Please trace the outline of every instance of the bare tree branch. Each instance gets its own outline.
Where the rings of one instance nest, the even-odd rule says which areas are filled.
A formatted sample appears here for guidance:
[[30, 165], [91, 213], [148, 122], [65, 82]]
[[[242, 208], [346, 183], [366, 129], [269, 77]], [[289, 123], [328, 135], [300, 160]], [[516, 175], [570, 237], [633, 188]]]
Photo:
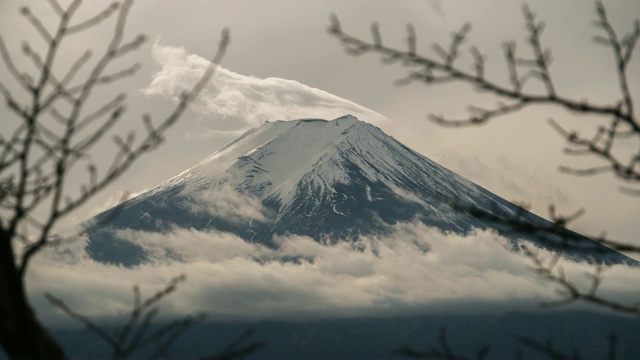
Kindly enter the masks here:
[[48, 31], [44, 26], [38, 17], [35, 16], [28, 7], [25, 6], [21, 8], [20, 12], [37, 31], [43, 38], [46, 42], [50, 43], [53, 39], [51, 35]]
[[117, 11], [120, 5], [118, 2], [113, 2], [112, 4], [95, 16], [75, 25], [69, 26], [67, 30], [67, 34], [72, 34], [85, 31], [92, 27], [97, 25], [107, 19], [113, 14]]
[[[484, 72], [485, 60], [476, 47], [470, 49], [475, 71], [468, 71], [456, 66], [449, 55], [457, 53], [438, 45], [434, 46], [435, 55], [406, 51], [379, 44], [373, 44], [345, 32], [336, 16], [332, 16], [329, 31], [351, 55], [378, 54], [384, 59], [391, 59], [413, 66], [406, 79], [400, 80], [401, 85], [415, 80], [431, 86], [455, 81], [462, 82], [505, 101], [493, 109], [470, 107], [470, 117], [459, 120], [451, 120], [441, 115], [431, 115], [430, 119], [438, 124], [446, 126], [458, 126], [484, 124], [496, 118], [522, 110], [531, 106], [544, 104], [555, 105], [577, 114], [593, 115], [603, 117], [603, 124], [596, 127], [592, 133], [582, 136], [578, 131], [566, 129], [553, 119], [549, 120], [550, 125], [567, 143], [564, 153], [571, 156], [589, 156], [603, 163], [585, 168], [577, 168], [573, 166], [562, 166], [559, 171], [578, 176], [591, 176], [602, 173], [611, 173], [618, 179], [633, 186], [640, 183], [640, 145], [634, 150], [621, 146], [616, 146], [621, 139], [632, 140], [640, 144], [640, 124], [634, 109], [634, 96], [631, 92], [627, 69], [640, 35], [640, 21], [636, 20], [632, 30], [622, 38], [618, 36], [607, 16], [603, 3], [596, 0], [597, 25], [605, 35], [596, 35], [595, 42], [611, 47], [616, 63], [616, 75], [620, 90], [620, 97], [609, 104], [597, 104], [588, 100], [576, 100], [562, 94], [553, 79], [550, 69], [553, 54], [542, 45], [543, 22], [539, 21], [529, 7], [525, 5], [523, 11], [528, 36], [527, 43], [533, 54], [532, 58], [524, 58], [516, 54], [516, 42], [510, 41], [503, 44], [508, 85], [486, 78]], [[548, 265], [539, 262], [531, 250], [524, 251], [533, 260], [535, 269], [549, 281], [560, 287], [564, 296], [552, 305], [563, 305], [576, 301], [582, 301], [623, 313], [640, 316], [640, 308], [635, 305], [624, 304], [599, 296], [598, 290], [602, 280], [602, 267], [596, 265], [594, 273], [589, 275], [592, 282], [589, 289], [579, 289], [564, 273], [560, 264], [561, 254], [567, 251], [589, 253], [608, 250], [603, 245], [618, 251], [640, 253], [640, 246], [606, 238], [605, 235], [585, 237], [568, 230], [564, 227], [583, 213], [582, 209], [570, 216], [560, 216], [550, 207], [553, 224], [549, 225], [535, 224], [518, 214], [498, 214], [467, 206], [451, 203], [454, 209], [465, 212], [482, 219], [508, 226], [517, 231], [533, 234], [546, 246], [559, 252]], [[448, 48], [456, 49], [467, 34], [464, 28], [455, 34]], [[524, 88], [530, 81], [537, 81], [544, 89], [544, 93]], [[640, 195], [640, 190], [632, 187], [622, 187], [625, 194]], [[415, 43], [415, 33], [407, 36]]]
[[[599, 127], [594, 136], [589, 138], [562, 129], [556, 121], [551, 124], [574, 147], [565, 151], [571, 155], [590, 155], [604, 160], [609, 166], [581, 169], [564, 167], [560, 170], [573, 175], [586, 176], [609, 171], [622, 180], [640, 181], [640, 153], [617, 152], [613, 142], [622, 137], [630, 136], [640, 140], [640, 124], [634, 111], [633, 97], [628, 86], [628, 76], [626, 70], [640, 35], [640, 21], [635, 21], [633, 30], [620, 40], [607, 17], [603, 4], [599, 0], [596, 5], [598, 19], [597, 25], [604, 30], [605, 36], [597, 36], [596, 41], [612, 47], [617, 66], [617, 74], [622, 95], [620, 101], [610, 105], [597, 105], [585, 100], [578, 101], [559, 94], [549, 69], [552, 59], [551, 51], [543, 47], [541, 39], [545, 24], [539, 20], [526, 4], [522, 9], [528, 34], [527, 44], [533, 53], [533, 58], [523, 58], [516, 55], [516, 43], [512, 41], [503, 44], [510, 87], [484, 77], [485, 59], [476, 47], [471, 46], [470, 51], [474, 64], [474, 71], [467, 71], [455, 66], [455, 60], [470, 28], [467, 24], [453, 34], [448, 50], [437, 44], [433, 45], [434, 56], [415, 53], [416, 34], [412, 27], [408, 28], [407, 40], [410, 45], [406, 51], [383, 45], [379, 31], [371, 43], [344, 32], [336, 15], [332, 16], [329, 32], [340, 41], [350, 55], [361, 55], [367, 53], [380, 54], [385, 62], [398, 61], [420, 67], [422, 70], [410, 70], [407, 77], [397, 82], [401, 85], [416, 81], [432, 85], [457, 81], [469, 84], [476, 88], [508, 101], [510, 105], [502, 104], [494, 109], [483, 109], [473, 108], [470, 118], [450, 120], [441, 115], [430, 114], [430, 119], [440, 125], [458, 127], [468, 125], [480, 125], [499, 117], [539, 104], [553, 104], [577, 113], [605, 116], [614, 119], [606, 126]], [[544, 85], [545, 93], [528, 92], [523, 88], [530, 80], [537, 80]]]
[[61, 17], [64, 16], [65, 11], [64, 10], [60, 5], [57, 0], [47, 0], [50, 5], [56, 14]]
[[619, 40], [617, 35], [607, 17], [605, 8], [601, 1], [596, 1], [596, 12], [599, 20], [596, 24], [604, 30], [607, 36], [608, 43], [612, 48], [616, 60], [618, 76], [620, 84], [620, 88], [626, 109], [629, 114], [634, 114], [634, 109], [632, 97], [628, 86], [626, 70], [628, 62], [630, 59], [636, 42], [640, 33], [640, 28], [637, 19], [635, 23], [635, 31], [626, 40], [624, 44]]
[[[3, 62], [9, 73], [23, 88], [29, 92], [33, 92], [34, 83], [29, 79], [27, 75], [21, 72], [16, 66], [3, 40], [2, 36], [0, 36], [0, 58], [2, 58]], [[3, 92], [8, 101], [8, 97], [6, 87], [3, 86]]]
[[559, 286], [562, 297], [560, 304], [570, 303], [576, 301], [582, 301], [604, 307], [618, 312], [640, 317], [640, 304], [636, 303], [631, 305], [619, 303], [619, 302], [604, 298], [596, 294], [597, 289], [602, 282], [602, 265], [596, 266], [596, 271], [588, 276], [593, 280], [589, 290], [582, 290], [576, 286], [573, 282], [566, 278], [564, 271], [555, 262], [548, 266], [544, 264], [536, 252], [526, 246], [521, 246], [524, 254], [532, 260], [536, 272], [551, 282]]
[[[143, 301], [141, 301], [138, 287], [134, 285], [134, 306], [125, 325], [119, 330], [115, 336], [111, 335], [89, 318], [74, 311], [61, 300], [48, 293], [44, 296], [50, 303], [61, 310], [72, 319], [82, 323], [89, 330], [105, 341], [112, 351], [112, 359], [126, 359], [141, 350], [151, 345], [155, 345], [163, 351], [168, 353], [172, 344], [194, 323], [203, 319], [203, 314], [189, 315], [166, 324], [149, 334], [152, 320], [157, 316], [159, 311], [156, 305], [176, 290], [178, 283], [185, 281], [185, 276], [181, 275], [170, 280], [168, 284]], [[233, 356], [224, 359], [234, 359], [242, 357], [236, 352], [238, 347], [247, 339], [243, 338], [240, 342], [237, 341], [231, 344], [229, 348], [222, 353], [229, 353], [229, 349], [236, 351]], [[246, 355], [258, 349], [259, 347], [244, 348], [243, 349], [242, 356]]]
[[86, 328], [94, 333], [100, 337], [104, 341], [111, 346], [116, 346], [117, 344], [115, 339], [96, 324], [91, 320], [85, 316], [77, 313], [69, 307], [61, 300], [49, 293], [45, 293], [45, 297], [50, 303], [58, 308], [64, 312], [68, 316], [72, 319], [77, 321], [83, 324]]
[[[142, 156], [156, 148], [163, 140], [164, 133], [176, 122], [210, 79], [225, 53], [229, 40], [228, 30], [224, 30], [213, 61], [193, 88], [183, 94], [174, 110], [164, 118], [154, 123], [146, 113], [142, 118], [146, 131], [137, 143], [134, 133], [123, 139], [108, 168], [98, 171], [98, 165], [91, 160], [91, 149], [106, 136], [126, 112], [126, 96], [122, 94], [92, 109], [95, 104], [90, 100], [96, 88], [136, 74], [141, 66], [137, 63], [119, 70], [108, 70], [115, 60], [138, 49], [147, 39], [143, 34], [129, 40], [125, 38], [125, 26], [133, 0], [113, 3], [92, 17], [77, 19], [75, 15], [83, 1], [73, 0], [63, 6], [56, 0], [47, 1], [58, 17], [56, 28], [50, 29], [27, 7], [22, 8], [21, 13], [30, 25], [46, 41], [44, 48], [23, 41], [22, 52], [35, 66], [35, 75], [27, 74], [20, 68], [0, 36], [0, 58], [12, 79], [26, 92], [24, 103], [10, 91], [9, 84], [0, 81], [0, 95], [10, 109], [14, 122], [6, 133], [0, 134], [0, 208], [3, 214], [0, 224], [0, 281], [3, 285], [0, 307], [11, 311], [0, 310], [0, 341], [11, 358], [63, 358], [63, 350], [40, 324], [27, 302], [23, 278], [32, 257], [48, 244], [58, 244], [75, 239], [79, 234], [64, 238], [50, 236], [56, 221], [82, 205], [126, 171]], [[161, 342], [166, 338], [176, 339], [198, 316], [193, 316], [170, 323], [164, 330], [151, 331], [151, 323], [158, 312], [153, 305], [175, 288], [175, 283], [170, 283], [168, 288], [142, 303], [137, 296], [138, 315], [134, 318], [137, 327], [125, 331], [134, 346], [153, 345], [166, 350], [171, 344]], [[92, 62], [92, 51], [86, 50], [71, 63], [65, 72], [56, 73], [59, 49], [72, 35], [89, 30], [115, 16], [112, 36], [103, 53]], [[105, 341], [115, 344], [118, 339], [100, 331], [90, 320], [74, 312], [60, 300], [49, 294], [47, 298], [72, 317], [99, 334]], [[86, 179], [79, 189], [69, 187], [71, 173], [79, 164], [86, 166]], [[126, 355], [131, 347], [121, 349]]]
[[[338, 38], [350, 54], [358, 55], [370, 52], [375, 52], [387, 57], [400, 59], [408, 63], [439, 71], [454, 79], [472, 84], [482, 90], [488, 91], [502, 97], [515, 100], [526, 100], [528, 105], [539, 104], [555, 104], [570, 110], [580, 112], [587, 112], [596, 114], [617, 116], [631, 124], [635, 130], [640, 130], [640, 126], [634, 123], [635, 117], [623, 111], [616, 106], [596, 105], [582, 102], [559, 96], [528, 94], [517, 89], [513, 90], [483, 78], [478, 78], [475, 74], [447, 65], [447, 55], [444, 61], [430, 57], [388, 47], [383, 45], [378, 46], [348, 34], [343, 31], [338, 19], [334, 16], [328, 32]], [[464, 39], [469, 28], [463, 27], [460, 31], [454, 34], [450, 48], [456, 49], [457, 39]], [[546, 64], [549, 60], [543, 60]], [[451, 59], [456, 57], [451, 55]]]
[[242, 359], [246, 356], [264, 347], [266, 344], [260, 341], [247, 343], [249, 339], [253, 334], [255, 330], [254, 328], [250, 327], [230, 344], [229, 346], [219, 353], [210, 357], [203, 358], [203, 360], [223, 360]]

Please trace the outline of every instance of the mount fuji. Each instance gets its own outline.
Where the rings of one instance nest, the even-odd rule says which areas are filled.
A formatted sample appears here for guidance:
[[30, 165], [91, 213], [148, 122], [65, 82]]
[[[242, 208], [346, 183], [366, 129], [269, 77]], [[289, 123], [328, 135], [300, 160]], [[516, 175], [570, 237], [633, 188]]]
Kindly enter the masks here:
[[[150, 257], [144, 246], [119, 235], [124, 230], [164, 232], [176, 227], [230, 232], [249, 242], [277, 248], [277, 236], [289, 234], [307, 236], [325, 245], [346, 240], [357, 250], [359, 236], [385, 235], [395, 223], [417, 221], [445, 232], [466, 234], [473, 229], [493, 229], [511, 241], [512, 251], [517, 251], [521, 241], [543, 248], [562, 241], [558, 236], [542, 239], [530, 233], [515, 231], [504, 222], [475, 217], [472, 208], [492, 214], [498, 219], [520, 218], [534, 226], [551, 227], [555, 225], [511, 203], [413, 151], [379, 129], [350, 115], [333, 120], [309, 119], [269, 122], [248, 131], [236, 140], [189, 169], [148, 191], [100, 214], [84, 225], [88, 240], [85, 251], [95, 260], [106, 263], [133, 266], [149, 261]], [[594, 252], [565, 252], [566, 256], [581, 261], [631, 264], [635, 261], [592, 241]], [[416, 244], [418, 252], [430, 250]]]

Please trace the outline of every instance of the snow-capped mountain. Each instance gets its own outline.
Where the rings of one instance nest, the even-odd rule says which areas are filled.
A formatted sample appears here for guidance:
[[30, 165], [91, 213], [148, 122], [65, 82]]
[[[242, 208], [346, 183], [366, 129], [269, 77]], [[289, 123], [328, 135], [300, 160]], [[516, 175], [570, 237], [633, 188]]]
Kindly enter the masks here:
[[[89, 239], [86, 251], [96, 260], [131, 265], [146, 261], [145, 248], [117, 236], [118, 230], [127, 229], [160, 232], [176, 227], [204, 230], [213, 229], [233, 233], [248, 241], [275, 247], [274, 236], [285, 234], [306, 235], [322, 243], [342, 240], [355, 240], [362, 235], [384, 235], [397, 222], [419, 221], [447, 232], [466, 233], [475, 228], [494, 229], [512, 240], [514, 252], [518, 241], [528, 241], [544, 247], [548, 244], [531, 234], [514, 232], [507, 224], [480, 219], [463, 209], [480, 209], [506, 219], [522, 217], [539, 226], [554, 226], [545, 220], [524, 210], [413, 151], [374, 126], [347, 115], [331, 121], [316, 119], [268, 122], [247, 132], [230, 144], [184, 172], [148, 191], [97, 216], [87, 230]], [[624, 256], [593, 242], [600, 252], [595, 253], [566, 253], [571, 257], [587, 260], [610, 262], [632, 262]]]

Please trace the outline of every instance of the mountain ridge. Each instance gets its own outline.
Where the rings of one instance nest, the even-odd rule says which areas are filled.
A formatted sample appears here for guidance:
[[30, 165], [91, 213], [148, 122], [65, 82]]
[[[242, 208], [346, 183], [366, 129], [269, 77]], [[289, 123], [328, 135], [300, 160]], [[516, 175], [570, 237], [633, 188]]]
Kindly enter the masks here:
[[[234, 141], [187, 170], [144, 193], [96, 217], [103, 227], [89, 231], [88, 253], [97, 260], [132, 265], [145, 261], [144, 249], [129, 241], [117, 238], [118, 229], [130, 229], [147, 231], [165, 231], [173, 226], [189, 227], [201, 230], [212, 229], [233, 233], [248, 241], [277, 247], [273, 237], [289, 234], [309, 236], [318, 241], [350, 241], [362, 235], [384, 235], [395, 223], [419, 221], [445, 232], [467, 233], [474, 228], [495, 230], [511, 239], [515, 251], [520, 240], [546, 247], [544, 243], [527, 234], [515, 232], [503, 223], [481, 220], [465, 210], [453, 209], [452, 204], [464, 208], [476, 208], [505, 217], [522, 216], [534, 225], [547, 226], [553, 224], [511, 203], [410, 149], [378, 128], [347, 114], [334, 120], [308, 119], [268, 122], [246, 132]], [[593, 242], [594, 249], [601, 251], [596, 260], [608, 263], [631, 263], [629, 258]], [[587, 261], [594, 256], [568, 252], [569, 257]], [[122, 256], [132, 258], [123, 262]]]

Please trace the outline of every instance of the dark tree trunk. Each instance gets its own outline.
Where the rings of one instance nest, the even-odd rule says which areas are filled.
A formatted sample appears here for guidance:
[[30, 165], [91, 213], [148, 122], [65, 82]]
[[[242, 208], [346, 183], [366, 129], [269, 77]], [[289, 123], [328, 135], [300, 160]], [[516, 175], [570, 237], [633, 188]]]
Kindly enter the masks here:
[[13, 256], [10, 234], [0, 227], [0, 343], [8, 356], [13, 359], [60, 359], [65, 358], [64, 352], [58, 343], [53, 339], [49, 333], [38, 321], [27, 300], [23, 281], [16, 266]]

